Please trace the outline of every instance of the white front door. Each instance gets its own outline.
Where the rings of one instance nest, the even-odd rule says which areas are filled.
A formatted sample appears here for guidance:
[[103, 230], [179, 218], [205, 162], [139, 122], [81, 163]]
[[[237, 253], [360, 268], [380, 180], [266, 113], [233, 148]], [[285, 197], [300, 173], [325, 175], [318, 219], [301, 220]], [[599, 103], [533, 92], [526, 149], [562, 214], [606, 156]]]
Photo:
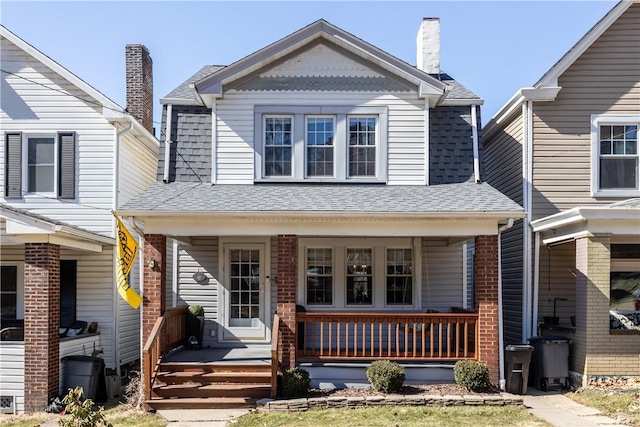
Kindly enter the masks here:
[[265, 266], [265, 244], [225, 244], [224, 249], [224, 282], [222, 292], [223, 323], [219, 337], [223, 341], [266, 341], [267, 335], [266, 300], [267, 296]]

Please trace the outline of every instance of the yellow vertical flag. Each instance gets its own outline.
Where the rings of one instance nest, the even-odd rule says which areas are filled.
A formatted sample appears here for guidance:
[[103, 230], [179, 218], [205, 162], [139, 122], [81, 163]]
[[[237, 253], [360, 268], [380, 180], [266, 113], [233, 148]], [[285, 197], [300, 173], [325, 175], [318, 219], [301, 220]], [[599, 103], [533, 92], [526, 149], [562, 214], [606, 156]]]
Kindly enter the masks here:
[[138, 246], [136, 241], [131, 235], [122, 222], [116, 216], [116, 224], [117, 238], [116, 253], [117, 257], [116, 264], [116, 274], [118, 294], [135, 309], [137, 310], [143, 300], [139, 295], [128, 283], [127, 278], [135, 262], [138, 250]]

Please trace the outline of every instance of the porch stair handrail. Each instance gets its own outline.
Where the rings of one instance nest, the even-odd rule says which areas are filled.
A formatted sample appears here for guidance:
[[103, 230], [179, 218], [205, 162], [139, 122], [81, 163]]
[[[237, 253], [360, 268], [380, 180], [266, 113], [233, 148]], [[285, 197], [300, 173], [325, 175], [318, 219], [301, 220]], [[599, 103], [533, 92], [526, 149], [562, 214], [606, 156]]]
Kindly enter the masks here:
[[371, 312], [307, 312], [296, 313], [296, 321], [303, 334], [298, 343], [298, 359], [351, 360], [372, 360], [381, 359], [427, 361], [453, 361], [478, 358], [479, 336], [479, 320], [477, 313], [425, 313]]
[[165, 311], [164, 315], [157, 318], [153, 328], [143, 348], [143, 373], [144, 395], [146, 399], [151, 400], [151, 395], [154, 381], [156, 379], [159, 367], [165, 354], [183, 344], [186, 337], [186, 320], [187, 306], [183, 306]]
[[275, 313], [272, 330], [271, 345], [271, 398], [275, 398], [277, 394], [277, 379], [279, 363], [278, 360], [278, 347], [279, 335], [280, 317]]

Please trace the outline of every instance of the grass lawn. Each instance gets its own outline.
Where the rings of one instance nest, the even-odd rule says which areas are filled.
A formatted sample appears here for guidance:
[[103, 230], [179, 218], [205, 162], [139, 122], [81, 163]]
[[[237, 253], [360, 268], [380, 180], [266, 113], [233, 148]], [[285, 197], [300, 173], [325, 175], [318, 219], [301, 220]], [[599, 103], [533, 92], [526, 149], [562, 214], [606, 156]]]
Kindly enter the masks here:
[[[119, 405], [115, 407], [105, 410], [106, 418], [115, 427], [131, 427], [135, 426], [146, 427], [163, 427], [167, 425], [167, 421], [162, 417], [139, 410], [134, 409], [127, 405]], [[4, 416], [0, 417], [0, 425], [4, 427], [38, 427], [48, 420], [60, 418], [58, 414], [47, 414], [43, 414], [12, 416]]]
[[591, 390], [587, 389], [579, 392], [567, 393], [566, 396], [579, 403], [599, 409], [604, 415], [612, 417], [624, 424], [640, 427], [640, 391], [613, 391]]
[[390, 426], [405, 427], [413, 427], [429, 425], [460, 427], [470, 426], [550, 426], [547, 423], [529, 414], [524, 408], [516, 407], [470, 406], [448, 407], [382, 406], [381, 406], [372, 408], [311, 410], [306, 412], [270, 412], [253, 412], [238, 419], [233, 427], [265, 427], [288, 426], [305, 427], [328, 426], [353, 427], [359, 426], [366, 427], [386, 427]]

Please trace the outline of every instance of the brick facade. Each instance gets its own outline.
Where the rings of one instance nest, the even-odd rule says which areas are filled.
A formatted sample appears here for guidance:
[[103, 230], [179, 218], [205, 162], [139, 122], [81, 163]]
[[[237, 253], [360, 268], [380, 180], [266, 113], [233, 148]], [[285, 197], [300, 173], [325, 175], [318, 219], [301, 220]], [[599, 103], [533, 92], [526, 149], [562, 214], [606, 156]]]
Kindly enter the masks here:
[[479, 360], [488, 366], [490, 374], [490, 379], [493, 384], [498, 384], [499, 378], [499, 327], [498, 304], [499, 300], [498, 291], [498, 236], [493, 235], [489, 236], [476, 236], [475, 243], [474, 279], [475, 303], [479, 318], [479, 332], [478, 355]]
[[277, 312], [281, 319], [280, 328], [280, 340], [278, 346], [282, 367], [285, 369], [295, 366], [296, 356], [296, 296], [297, 274], [297, 237], [290, 235], [279, 235], [277, 239], [277, 256], [278, 260], [277, 281]]
[[[143, 298], [142, 307], [143, 313], [142, 324], [143, 346], [149, 337], [157, 318], [164, 313], [166, 306], [166, 235], [144, 235], [143, 278]], [[152, 260], [155, 264], [154, 268], [149, 266]]]
[[143, 44], [128, 44], [125, 49], [126, 59], [126, 97], [127, 111], [151, 133], [153, 134], [153, 84], [152, 60], [148, 50]]
[[24, 296], [25, 359], [24, 368], [25, 412], [31, 413], [43, 410], [48, 404], [50, 398], [58, 395], [59, 379], [59, 341], [60, 297], [60, 246], [47, 243], [26, 243], [25, 248]]

